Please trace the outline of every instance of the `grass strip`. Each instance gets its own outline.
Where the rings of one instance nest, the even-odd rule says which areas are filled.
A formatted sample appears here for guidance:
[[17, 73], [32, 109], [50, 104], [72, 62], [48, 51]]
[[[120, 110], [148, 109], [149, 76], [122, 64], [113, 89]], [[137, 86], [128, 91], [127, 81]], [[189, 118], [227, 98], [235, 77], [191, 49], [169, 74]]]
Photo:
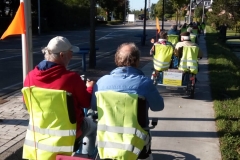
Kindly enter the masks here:
[[[218, 39], [218, 34], [215, 30], [208, 26], [207, 31], [206, 40], [209, 64], [210, 78], [211, 87], [212, 93], [212, 97], [214, 101], [214, 106], [215, 112], [216, 122], [218, 133], [220, 140], [220, 147], [223, 160], [240, 160], [240, 89], [240, 61], [234, 53], [227, 47], [225, 43]], [[240, 49], [240, 43], [239, 46]]]

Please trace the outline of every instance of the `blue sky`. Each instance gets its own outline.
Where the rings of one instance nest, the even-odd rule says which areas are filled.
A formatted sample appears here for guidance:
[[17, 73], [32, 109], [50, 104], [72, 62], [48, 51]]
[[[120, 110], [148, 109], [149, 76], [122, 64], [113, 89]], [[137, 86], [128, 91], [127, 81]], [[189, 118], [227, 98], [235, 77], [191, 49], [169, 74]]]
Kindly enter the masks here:
[[[129, 0], [130, 2], [130, 10], [136, 9], [134, 10], [140, 10], [142, 8], [143, 10], [145, 3], [144, 5], [145, 1], [146, 0]], [[152, 3], [156, 3], [159, 1], [157, 0], [150, 0], [151, 5]], [[149, 0], [147, 0], [147, 8], [148, 6]]]

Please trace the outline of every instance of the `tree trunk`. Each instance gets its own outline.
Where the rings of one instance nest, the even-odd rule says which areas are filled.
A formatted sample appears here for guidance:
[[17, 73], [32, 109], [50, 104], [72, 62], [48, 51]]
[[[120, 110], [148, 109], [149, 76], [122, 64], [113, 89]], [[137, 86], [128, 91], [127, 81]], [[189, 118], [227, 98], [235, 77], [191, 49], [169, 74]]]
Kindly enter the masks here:
[[179, 20], [178, 13], [178, 9], [176, 12], [176, 25], [178, 25], [178, 18]]

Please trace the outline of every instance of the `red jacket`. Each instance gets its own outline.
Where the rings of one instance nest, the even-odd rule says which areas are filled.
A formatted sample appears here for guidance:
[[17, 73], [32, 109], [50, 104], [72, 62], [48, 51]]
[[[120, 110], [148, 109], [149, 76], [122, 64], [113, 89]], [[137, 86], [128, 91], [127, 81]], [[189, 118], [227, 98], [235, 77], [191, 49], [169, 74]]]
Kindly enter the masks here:
[[74, 104], [76, 116], [77, 124], [77, 137], [81, 136], [82, 131], [80, 129], [84, 116], [83, 112], [83, 108], [89, 108], [91, 99], [92, 91], [92, 87], [87, 88], [84, 82], [77, 73], [71, 71], [65, 70], [67, 69], [63, 66], [61, 65], [57, 65], [45, 70], [39, 70], [37, 65], [27, 76], [24, 82], [24, 87], [33, 86], [44, 88], [53, 89], [65, 90], [66, 91], [72, 93], [74, 100]]

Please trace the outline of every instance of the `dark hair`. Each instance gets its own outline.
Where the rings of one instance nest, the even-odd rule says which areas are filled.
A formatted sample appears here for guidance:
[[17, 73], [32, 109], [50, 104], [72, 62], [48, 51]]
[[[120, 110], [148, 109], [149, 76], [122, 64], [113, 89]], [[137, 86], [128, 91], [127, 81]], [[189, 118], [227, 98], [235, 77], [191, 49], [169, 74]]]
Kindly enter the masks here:
[[184, 32], [179, 35], [183, 36], [190, 36], [190, 33], [188, 32]]
[[[139, 61], [140, 57], [140, 52], [136, 45], [133, 43], [124, 43], [120, 45], [117, 49], [115, 56], [115, 62], [118, 67], [128, 66], [137, 67], [137, 62]], [[129, 47], [128, 49], [122, 49], [126, 46], [130, 46]]]
[[161, 31], [159, 34], [159, 38], [163, 39], [167, 39], [167, 32], [165, 31]]

